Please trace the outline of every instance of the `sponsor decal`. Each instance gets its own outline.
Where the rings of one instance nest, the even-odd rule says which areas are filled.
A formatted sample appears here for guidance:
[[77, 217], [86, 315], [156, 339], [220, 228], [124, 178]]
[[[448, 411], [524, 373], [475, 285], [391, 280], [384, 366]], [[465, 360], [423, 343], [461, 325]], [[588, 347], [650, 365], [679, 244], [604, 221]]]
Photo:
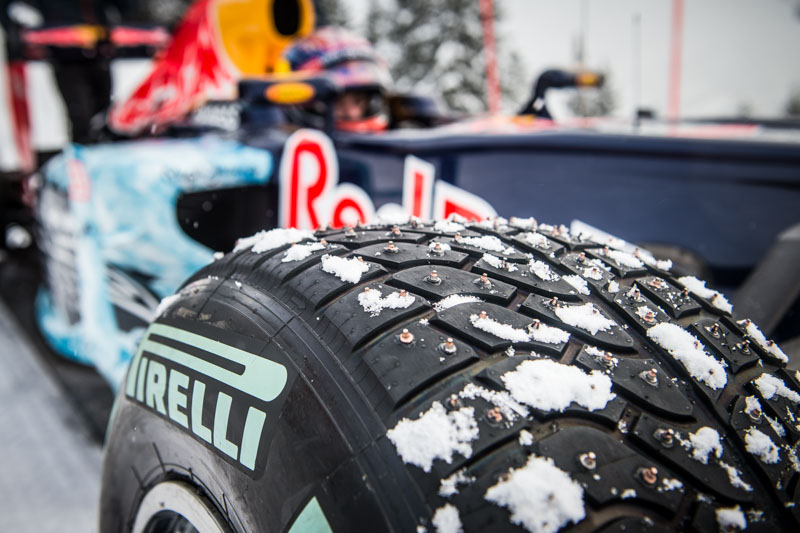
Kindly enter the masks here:
[[156, 322], [151, 325], [132, 362], [125, 384], [126, 396], [183, 429], [227, 461], [255, 478], [263, 470], [272, 430], [296, 374], [280, 352], [266, 350], [262, 342], [207, 326], [208, 332], [197, 332], [205, 326], [196, 323]]
[[[362, 188], [350, 183], [339, 183], [338, 163], [332, 140], [320, 131], [304, 129], [293, 133], [285, 144], [279, 172], [279, 220], [281, 226], [302, 229], [315, 229], [324, 224], [337, 228], [375, 222], [376, 209], [369, 195]], [[402, 205], [386, 204], [380, 207], [380, 213], [404, 214], [426, 220], [457, 214], [471, 220], [481, 220], [497, 214], [493, 207], [483, 199], [454, 185], [435, 179], [435, 166], [429, 162], [409, 155], [404, 162]]]

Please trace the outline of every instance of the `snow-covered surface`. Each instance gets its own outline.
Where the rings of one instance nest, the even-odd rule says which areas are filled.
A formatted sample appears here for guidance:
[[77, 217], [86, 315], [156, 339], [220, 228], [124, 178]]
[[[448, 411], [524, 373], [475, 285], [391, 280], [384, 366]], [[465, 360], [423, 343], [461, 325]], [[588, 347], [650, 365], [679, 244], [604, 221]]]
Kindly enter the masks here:
[[532, 246], [537, 248], [546, 249], [551, 246], [549, 240], [541, 234], [534, 232], [528, 232], [522, 235], [522, 240], [528, 244]]
[[519, 402], [543, 411], [563, 411], [573, 403], [580, 405], [591, 411], [602, 409], [616, 396], [611, 391], [612, 384], [610, 378], [602, 372], [594, 370], [587, 374], [577, 367], [564, 365], [548, 359], [523, 361], [516, 369], [503, 375], [501, 379], [514, 399]]
[[469, 383], [458, 394], [460, 398], [469, 399], [481, 398], [499, 408], [505, 419], [512, 422], [518, 417], [527, 417], [529, 413], [528, 409], [515, 400], [508, 392], [491, 390]]
[[554, 533], [570, 522], [577, 523], [585, 517], [582, 487], [554, 464], [551, 459], [531, 455], [525, 465], [518, 469], [511, 469], [508, 476], [489, 488], [485, 494], [486, 500], [507, 508], [511, 513], [511, 521], [533, 533]]
[[768, 400], [772, 399], [776, 395], [794, 403], [800, 402], [800, 394], [788, 388], [782, 379], [765, 373], [755, 380], [754, 383], [763, 397]]
[[172, 295], [167, 296], [160, 301], [155, 312], [154, 318], [160, 317], [163, 313], [167, 311], [180, 297], [180, 292]]
[[481, 236], [479, 237], [461, 237], [455, 240], [460, 244], [463, 245], [476, 247], [485, 250], [498, 253], [513, 254], [516, 250], [512, 247], [507, 247], [497, 236]]
[[537, 223], [536, 219], [532, 217], [526, 218], [511, 217], [509, 220], [509, 225], [516, 228], [529, 231], [535, 231], [537, 227]]
[[504, 324], [497, 321], [488, 316], [483, 318], [474, 314], [470, 316], [470, 322], [476, 328], [491, 334], [499, 338], [513, 342], [528, 342], [533, 340], [550, 344], [557, 344], [569, 341], [570, 334], [563, 330], [540, 323], [537, 327], [529, 326], [528, 330], [513, 327], [511, 324]]
[[313, 252], [325, 249], [325, 245], [318, 242], [306, 244], [295, 244], [288, 249], [284, 254], [283, 263], [290, 262], [300, 261], [310, 257]]
[[585, 295], [589, 295], [590, 293], [586, 280], [581, 277], [577, 275], [569, 275], [562, 278], [577, 290], [579, 294]]
[[384, 297], [379, 289], [373, 289], [365, 288], [365, 290], [358, 294], [358, 301], [362, 308], [373, 317], [379, 316], [384, 309], [403, 309], [407, 308], [413, 304], [416, 299], [411, 295], [404, 292], [395, 291]]
[[608, 285], [608, 289], [607, 287], [608, 292], [613, 293], [614, 293], [618, 292], [620, 288], [618, 283], [614, 280], [611, 280]]
[[718, 459], [722, 456], [723, 450], [718, 432], [710, 427], [704, 426], [699, 429], [694, 433], [689, 434], [689, 441], [693, 459], [704, 464], [708, 464], [708, 458], [711, 453]]
[[583, 273], [583, 277], [588, 279], [592, 279], [598, 281], [603, 279], [602, 271], [596, 265], [584, 268]]
[[415, 420], [402, 419], [386, 433], [404, 462], [418, 466], [429, 473], [434, 460], [439, 459], [451, 464], [454, 452], [468, 458], [472, 455], [472, 448], [470, 443], [478, 437], [479, 432], [472, 407], [464, 407], [456, 411], [448, 412], [439, 401], [432, 403], [431, 408]]
[[506, 262], [504, 267], [502, 259], [493, 255], [487, 253], [483, 253], [482, 260], [491, 266], [497, 269], [504, 269], [510, 272], [514, 272], [518, 270], [518, 267], [514, 263]]
[[521, 446], [529, 446], [533, 444], [534, 438], [532, 434], [528, 430], [522, 429], [519, 434], [518, 441]]
[[343, 281], [355, 284], [360, 282], [361, 276], [369, 270], [369, 265], [356, 257], [350, 258], [344, 258], [336, 256], [327, 255], [323, 255], [321, 259], [322, 269], [325, 272], [335, 276]]
[[483, 302], [483, 300], [476, 296], [455, 294], [446, 297], [434, 305], [435, 310], [439, 312], [454, 306], [466, 303]]
[[768, 341], [755, 323], [750, 320], [742, 320], [737, 323], [744, 326], [748, 336], [752, 339], [763, 349], [774, 357], [783, 362], [788, 364], [789, 358], [776, 343]]
[[457, 508], [453, 505], [448, 503], [443, 506], [438, 508], [434, 514], [432, 522], [436, 529], [437, 533], [459, 533], [464, 532]]
[[431, 253], [437, 252], [437, 245], [438, 247], [438, 253], [445, 253], [451, 251], [451, 248], [449, 244], [435, 241], [431, 241], [428, 246], [428, 252]]
[[704, 281], [700, 280], [693, 276], [684, 276], [677, 279], [679, 282], [697, 296], [704, 298], [711, 302], [713, 306], [727, 313], [732, 313], [732, 306], [722, 293], [711, 289], [707, 288]]
[[741, 473], [738, 469], [731, 465], [722, 461], [717, 462], [726, 472], [730, 483], [733, 487], [741, 489], [750, 492], [753, 490], [752, 487], [741, 479]]
[[720, 508], [716, 510], [716, 518], [720, 531], [741, 531], [747, 528], [747, 522], [744, 514], [738, 505], [730, 508]]
[[642, 262], [647, 265], [664, 271], [668, 271], [672, 268], [673, 264], [671, 260], [658, 260], [656, 259], [648, 253], [643, 253], [638, 248], [634, 255], [637, 258]]
[[236, 252], [250, 248], [255, 253], [262, 253], [288, 244], [295, 243], [305, 240], [316, 240], [312, 231], [306, 230], [300, 230], [292, 228], [277, 228], [267, 231], [261, 231], [249, 237], [238, 239], [233, 251]]
[[629, 268], [642, 268], [644, 265], [642, 261], [632, 254], [630, 253], [619, 250], [610, 249], [606, 251], [603, 251], [602, 255], [609, 258], [619, 265]]
[[447, 233], [453, 233], [465, 230], [465, 226], [457, 222], [450, 220], [438, 220], [434, 225], [434, 230], [437, 231]]
[[529, 270], [542, 280], [550, 282], [559, 280], [560, 276], [552, 271], [549, 265], [541, 261], [535, 260], [532, 259], [529, 263]]
[[607, 331], [618, 324], [605, 316], [595, 307], [593, 303], [586, 303], [582, 305], [560, 305], [553, 310], [560, 320], [569, 325], [588, 331], [593, 335], [600, 331]]
[[745, 435], [746, 451], [756, 456], [765, 463], [770, 464], [776, 464], [780, 459], [779, 450], [769, 436], [755, 428], [749, 428]]
[[461, 469], [450, 476], [441, 480], [439, 491], [439, 495], [446, 498], [455, 495], [458, 491], [458, 485], [466, 485], [474, 482], [476, 478], [471, 476], [466, 475], [463, 469]]
[[721, 362], [706, 352], [703, 345], [690, 333], [678, 325], [664, 322], [647, 329], [647, 335], [683, 365], [692, 377], [713, 389], [723, 388], [727, 382], [726, 372]]

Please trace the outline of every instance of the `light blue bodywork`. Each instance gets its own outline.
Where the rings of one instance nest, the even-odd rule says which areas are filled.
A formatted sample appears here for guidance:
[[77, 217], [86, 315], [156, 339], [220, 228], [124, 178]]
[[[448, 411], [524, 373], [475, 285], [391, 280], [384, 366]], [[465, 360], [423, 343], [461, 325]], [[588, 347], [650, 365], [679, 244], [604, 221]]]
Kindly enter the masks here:
[[[213, 251], [191, 239], [181, 230], [176, 213], [177, 200], [181, 193], [267, 183], [273, 167], [272, 158], [267, 151], [244, 146], [234, 141], [209, 137], [197, 139], [172, 139], [128, 142], [93, 146], [72, 145], [46, 165], [43, 171], [45, 190], [59, 190], [62, 194], [52, 206], [42, 205], [40, 218], [45, 234], [57, 235], [44, 240], [49, 275], [65, 261], [73, 267], [54, 275], [74, 276], [74, 292], [55, 297], [45, 283], [37, 298], [37, 319], [44, 336], [59, 353], [78, 361], [93, 365], [115, 388], [119, 386], [144, 329], [138, 327], [126, 332], [118, 326], [111, 298], [129, 291], [141, 315], [153, 317], [158, 300], [173, 293], [186, 278], [213, 259]], [[111, 285], [112, 272], [139, 272], [148, 279], [137, 297], [136, 283], [127, 286]], [[71, 320], [62, 304], [66, 303], [74, 311]]]

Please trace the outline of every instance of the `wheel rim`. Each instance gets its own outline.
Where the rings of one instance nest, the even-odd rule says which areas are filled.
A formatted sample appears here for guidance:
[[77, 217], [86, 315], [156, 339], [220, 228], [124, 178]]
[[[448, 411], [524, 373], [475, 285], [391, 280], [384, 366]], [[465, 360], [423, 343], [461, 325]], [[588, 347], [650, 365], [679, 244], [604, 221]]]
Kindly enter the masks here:
[[146, 494], [142, 501], [136, 514], [132, 531], [136, 533], [227, 533], [229, 529], [220, 515], [194, 487], [185, 483], [168, 481], [157, 485]]

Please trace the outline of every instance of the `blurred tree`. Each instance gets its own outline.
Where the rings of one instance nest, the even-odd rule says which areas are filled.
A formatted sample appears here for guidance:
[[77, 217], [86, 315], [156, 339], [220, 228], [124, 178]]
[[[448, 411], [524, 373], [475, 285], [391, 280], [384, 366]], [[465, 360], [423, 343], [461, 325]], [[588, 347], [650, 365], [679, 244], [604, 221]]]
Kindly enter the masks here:
[[[401, 90], [440, 96], [451, 109], [473, 113], [485, 111], [487, 107], [487, 92], [482, 28], [478, 0], [384, 0], [371, 3], [366, 22], [366, 36], [387, 60], [397, 88]], [[502, 54], [502, 44], [498, 42], [498, 57], [503, 96], [514, 105], [520, 105], [519, 97], [529, 89], [521, 81], [524, 77], [519, 56], [515, 54]], [[495, 24], [503, 17], [495, 4]]]
[[577, 116], [582, 117], [594, 117], [608, 115], [615, 109], [616, 101], [610, 82], [610, 76], [606, 74], [605, 82], [601, 88], [590, 88], [572, 89], [573, 94], [567, 101], [567, 105], [572, 112]]
[[795, 88], [790, 97], [786, 107], [786, 115], [793, 117], [800, 117], [800, 88]]
[[341, 0], [314, 0], [316, 10], [318, 26], [331, 25], [348, 28], [352, 28], [350, 14], [348, 10]]

